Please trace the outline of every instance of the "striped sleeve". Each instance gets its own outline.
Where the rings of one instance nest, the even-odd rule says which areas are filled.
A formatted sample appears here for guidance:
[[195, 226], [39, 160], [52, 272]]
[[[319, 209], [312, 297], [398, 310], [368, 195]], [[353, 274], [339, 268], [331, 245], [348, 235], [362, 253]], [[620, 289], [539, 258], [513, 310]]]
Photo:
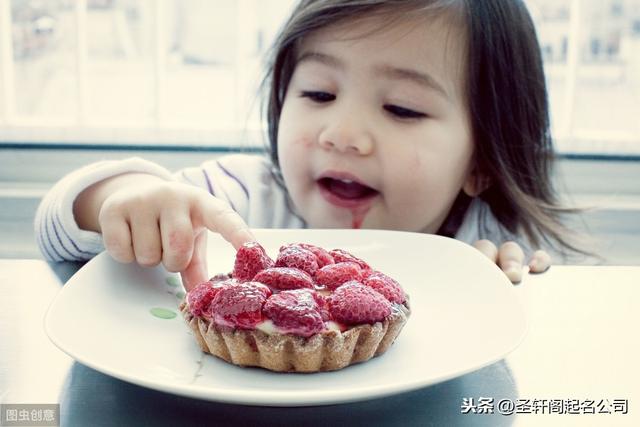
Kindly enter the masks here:
[[[197, 167], [188, 168], [184, 169], [178, 173], [178, 178], [186, 182], [202, 187], [212, 195], [228, 203], [231, 208], [242, 216], [246, 220], [247, 212], [250, 199], [246, 174], [241, 171], [229, 169], [227, 158], [233, 156], [228, 156], [208, 161]], [[260, 172], [251, 167], [252, 160], [252, 156], [243, 156], [246, 167], [254, 172]]]
[[116, 175], [129, 172], [136, 172], [153, 174], [168, 179], [172, 179], [171, 173], [157, 165], [139, 158], [131, 158], [126, 160], [110, 161], [103, 161], [91, 164], [68, 174], [53, 186], [41, 201], [35, 216], [34, 226], [37, 243], [44, 257], [50, 261], [76, 261], [87, 260], [104, 250], [100, 233], [83, 230], [78, 227], [73, 214], [73, 204], [77, 196], [85, 189], [97, 182]]
[[258, 155], [232, 154], [208, 161], [198, 167], [188, 168], [178, 172], [178, 178], [186, 182], [200, 186], [216, 197], [228, 203], [245, 221], [251, 228], [303, 228], [305, 225], [303, 221], [295, 212], [283, 186], [279, 184], [275, 177], [271, 163], [266, 157]]

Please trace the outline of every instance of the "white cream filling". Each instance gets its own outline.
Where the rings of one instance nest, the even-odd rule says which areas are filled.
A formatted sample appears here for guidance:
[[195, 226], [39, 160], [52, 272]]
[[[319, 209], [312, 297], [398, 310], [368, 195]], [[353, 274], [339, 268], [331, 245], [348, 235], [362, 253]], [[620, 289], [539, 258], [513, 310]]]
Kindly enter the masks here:
[[325, 324], [326, 329], [331, 330], [333, 330], [339, 332], [341, 331], [339, 324], [333, 321], [326, 321]]
[[[267, 319], [257, 324], [256, 329], [260, 330], [265, 333], [270, 335], [277, 334], [284, 334], [288, 333], [288, 332], [278, 327], [274, 324], [272, 320]], [[331, 330], [340, 332], [341, 330], [339, 324], [333, 321], [324, 322], [325, 326], [325, 330]]]
[[273, 334], [279, 333], [278, 329], [275, 325], [272, 320], [268, 319], [263, 321], [256, 326], [256, 329], [260, 330], [270, 335]]

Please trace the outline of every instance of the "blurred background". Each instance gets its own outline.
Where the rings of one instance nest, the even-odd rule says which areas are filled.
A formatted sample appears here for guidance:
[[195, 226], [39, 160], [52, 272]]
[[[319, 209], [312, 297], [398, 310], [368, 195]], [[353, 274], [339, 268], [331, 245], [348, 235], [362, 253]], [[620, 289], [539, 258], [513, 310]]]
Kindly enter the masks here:
[[264, 54], [293, 3], [288, 0], [186, 0], [2, 0], [5, 11], [1, 27], [3, 45], [2, 68], [3, 86], [0, 93], [5, 139], [11, 136], [15, 141], [96, 141], [102, 139], [104, 129], [109, 129], [109, 143], [127, 142], [159, 142], [144, 133], [156, 128], [182, 131], [171, 142], [185, 144], [203, 142], [201, 131], [226, 129], [235, 130], [246, 125], [258, 126], [256, 95]]
[[[0, 210], [0, 257], [38, 257], [30, 232], [34, 208], [48, 187], [68, 171], [92, 160], [140, 155], [174, 168], [237, 149], [257, 149], [263, 144], [257, 92], [263, 70], [263, 60], [278, 29], [296, 1], [287, 0], [0, 0]], [[585, 218], [609, 263], [640, 263], [640, 78], [640, 0], [526, 0], [535, 21], [544, 58], [550, 98], [553, 137], [561, 160], [556, 177], [566, 199], [577, 205], [595, 207]]]

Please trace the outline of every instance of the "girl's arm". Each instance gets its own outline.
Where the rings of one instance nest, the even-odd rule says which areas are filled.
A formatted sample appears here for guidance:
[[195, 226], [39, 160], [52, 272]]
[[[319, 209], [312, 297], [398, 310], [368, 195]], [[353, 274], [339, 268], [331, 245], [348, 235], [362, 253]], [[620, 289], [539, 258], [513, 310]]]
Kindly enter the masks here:
[[36, 223], [38, 240], [45, 256], [54, 261], [88, 259], [105, 248], [116, 260], [123, 262], [136, 262], [144, 266], [151, 266], [162, 262], [168, 270], [182, 273], [185, 286], [189, 288], [206, 279], [206, 229], [217, 232], [237, 247], [253, 238], [244, 221], [227, 203], [213, 196], [206, 190], [193, 185], [179, 182], [157, 165], [138, 159], [117, 162], [102, 162], [88, 166], [65, 177], [46, 195], [39, 208]]
[[[106, 161], [93, 164], [71, 173], [56, 184], [43, 199], [38, 210], [35, 227], [38, 243], [45, 257], [52, 261], [75, 260], [87, 260], [107, 248], [116, 259], [127, 261], [137, 259], [135, 243], [122, 245], [128, 248], [121, 252], [109, 243], [112, 238], [117, 242], [123, 242], [123, 237], [117, 237], [118, 233], [104, 233], [105, 212], [111, 212], [116, 218], [123, 218], [124, 214], [119, 211], [128, 205], [130, 197], [154, 197], [151, 188], [164, 193], [154, 212], [131, 208], [126, 225], [128, 230], [132, 218], [145, 225], [159, 223], [148, 219], [157, 211], [178, 212], [180, 202], [191, 209], [194, 204], [200, 207], [199, 212], [189, 211], [199, 219], [197, 227], [219, 228], [221, 224], [232, 224], [232, 229], [224, 228], [216, 231], [234, 242], [253, 238], [246, 228], [246, 224], [262, 228], [303, 228], [305, 223], [290, 209], [286, 193], [277, 183], [272, 174], [270, 163], [260, 156], [250, 155], [229, 155], [172, 174], [156, 164], [136, 158], [119, 161]], [[183, 260], [179, 257], [161, 257], [166, 267], [182, 272], [188, 284], [205, 276], [205, 247], [203, 233], [199, 230], [192, 243], [187, 239], [188, 250], [177, 252], [191, 254], [190, 268], [178, 270]], [[170, 234], [160, 232], [160, 239], [149, 237], [133, 239], [138, 242], [146, 242], [145, 247], [139, 248], [138, 253], [147, 252], [147, 258], [139, 262], [144, 265], [158, 261], [158, 246], [169, 244], [161, 239]], [[148, 207], [154, 203], [137, 201], [136, 206]], [[140, 235], [157, 236], [155, 232], [146, 231]], [[205, 223], [216, 217], [216, 224]], [[134, 229], [144, 229], [135, 225]], [[170, 250], [166, 254], [177, 253]], [[121, 222], [120, 229], [125, 229]]]
[[[174, 179], [169, 171], [154, 163], [138, 158], [132, 158], [124, 160], [113, 160], [96, 162], [71, 172], [58, 181], [47, 193], [41, 201], [35, 216], [34, 229], [37, 242], [44, 257], [50, 261], [81, 261], [90, 259], [104, 250], [102, 239], [95, 226], [89, 226], [87, 221], [85, 229], [78, 226], [74, 213], [75, 200], [84, 190], [101, 181], [120, 175], [131, 173], [153, 175], [159, 179], [168, 180]], [[84, 220], [88, 220], [89, 212], [78, 209]]]

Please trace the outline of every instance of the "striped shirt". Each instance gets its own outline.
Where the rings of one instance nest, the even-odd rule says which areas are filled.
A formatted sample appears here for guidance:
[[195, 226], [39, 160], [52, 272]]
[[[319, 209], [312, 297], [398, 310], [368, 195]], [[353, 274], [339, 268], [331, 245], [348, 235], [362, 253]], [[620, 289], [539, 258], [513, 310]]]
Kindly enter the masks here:
[[[138, 158], [96, 162], [72, 172], [55, 184], [42, 200], [35, 217], [35, 232], [39, 247], [45, 258], [51, 261], [73, 261], [88, 260], [104, 250], [101, 235], [95, 232], [79, 229], [73, 214], [73, 204], [77, 196], [90, 185], [116, 175], [130, 172], [149, 173], [163, 178], [191, 184], [200, 187], [229, 204], [245, 221], [251, 228], [305, 228], [306, 224], [295, 212], [288, 198], [286, 190], [275, 179], [270, 161], [261, 155], [233, 154], [203, 163], [198, 167], [191, 167], [172, 173], [157, 164]], [[469, 243], [486, 238], [498, 244], [508, 240], [517, 240], [527, 254], [531, 252], [529, 245], [507, 232], [496, 220], [488, 206], [478, 198], [474, 198], [465, 215], [462, 224], [455, 235], [456, 239]]]

